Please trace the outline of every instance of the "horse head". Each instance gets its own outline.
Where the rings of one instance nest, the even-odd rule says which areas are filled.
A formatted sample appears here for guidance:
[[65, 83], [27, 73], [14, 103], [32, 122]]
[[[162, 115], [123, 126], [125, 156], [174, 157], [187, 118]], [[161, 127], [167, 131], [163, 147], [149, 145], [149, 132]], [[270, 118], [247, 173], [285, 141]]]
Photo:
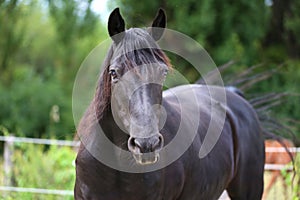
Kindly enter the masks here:
[[161, 105], [162, 101], [162, 86], [170, 66], [168, 58], [159, 47], [156, 42], [162, 36], [166, 23], [166, 17], [164, 12], [161, 8], [153, 22], [152, 27], [147, 29], [133, 28], [125, 31], [125, 23], [117, 7], [110, 15], [108, 23], [108, 31], [113, 41], [112, 47], [113, 53], [112, 58], [109, 64], [108, 73], [110, 75], [111, 89], [111, 109], [115, 120], [121, 129], [130, 135], [127, 144], [128, 150], [132, 153], [134, 158], [138, 164], [149, 164], [157, 162], [159, 156], [159, 152], [162, 148], [164, 144], [164, 139], [160, 132], [163, 116], [162, 118], [163, 109]]

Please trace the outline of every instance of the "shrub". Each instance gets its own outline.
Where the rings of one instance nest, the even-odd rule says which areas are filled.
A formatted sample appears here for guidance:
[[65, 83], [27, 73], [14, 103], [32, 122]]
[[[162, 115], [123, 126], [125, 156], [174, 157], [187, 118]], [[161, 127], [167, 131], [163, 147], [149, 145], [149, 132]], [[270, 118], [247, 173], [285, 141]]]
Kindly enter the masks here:
[[[48, 147], [43, 145], [23, 144], [16, 144], [14, 148], [13, 159], [13, 166], [12, 173], [15, 187], [34, 188], [50, 189], [57, 190], [73, 190], [75, 179], [75, 165], [74, 167], [75, 151], [69, 147], [62, 147], [54, 146]], [[7, 199], [23, 199], [21, 200], [44, 199], [50, 200], [59, 199], [73, 199], [73, 196], [66, 196], [31, 193], [27, 193], [7, 192], [1, 196]]]

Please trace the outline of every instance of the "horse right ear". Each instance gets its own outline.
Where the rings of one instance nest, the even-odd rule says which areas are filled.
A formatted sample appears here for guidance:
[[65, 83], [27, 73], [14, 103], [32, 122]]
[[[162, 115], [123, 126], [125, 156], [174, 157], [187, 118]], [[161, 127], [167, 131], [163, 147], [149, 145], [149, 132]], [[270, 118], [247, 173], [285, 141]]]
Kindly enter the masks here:
[[110, 36], [115, 43], [118, 43], [123, 39], [124, 35], [125, 27], [125, 23], [120, 13], [119, 8], [115, 8], [112, 12], [109, 17], [108, 24], [108, 31]]
[[165, 12], [161, 7], [158, 11], [156, 16], [152, 24], [152, 27], [154, 27], [150, 29], [150, 33], [156, 42], [157, 41], [162, 37], [164, 30], [166, 26], [166, 16]]

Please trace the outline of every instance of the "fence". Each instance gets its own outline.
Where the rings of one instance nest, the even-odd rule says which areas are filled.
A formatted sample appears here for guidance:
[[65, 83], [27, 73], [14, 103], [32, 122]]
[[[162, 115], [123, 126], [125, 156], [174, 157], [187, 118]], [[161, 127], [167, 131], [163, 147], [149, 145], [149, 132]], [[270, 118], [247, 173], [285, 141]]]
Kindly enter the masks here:
[[[5, 176], [9, 176], [11, 174], [11, 170], [13, 166], [11, 158], [13, 154], [13, 145], [18, 142], [21, 143], [26, 143], [37, 144], [50, 145], [65, 146], [78, 147], [80, 143], [81, 142], [71, 141], [60, 140], [48, 139], [26, 138], [23, 137], [5, 136], [0, 136], [0, 141], [1, 141], [5, 142], [4, 149], [4, 174]], [[22, 192], [31, 193], [46, 194], [61, 195], [65, 196], [68, 195], [72, 196], [73, 195], [73, 191], [67, 190], [54, 190], [52, 189], [34, 188], [12, 187], [10, 181], [10, 177], [5, 177], [4, 184], [5, 182], [5, 186], [0, 186], [0, 191], [13, 192]]]
[[[39, 144], [50, 145], [65, 146], [78, 147], [81, 142], [73, 141], [58, 140], [50, 139], [43, 139], [29, 138], [9, 136], [0, 136], [0, 141], [5, 142], [4, 149], [4, 168], [5, 174], [10, 174], [10, 172], [12, 165], [11, 157], [13, 153], [13, 147], [12, 149], [13, 144], [18, 142], [21, 143], [26, 143]], [[5, 184], [7, 186], [0, 186], [0, 191], [13, 192], [23, 192], [32, 193], [47, 194], [62, 195], [64, 196], [69, 195], [73, 195], [73, 191], [67, 190], [54, 190], [38, 188], [29, 188], [15, 187], [9, 186], [10, 184], [8, 180]], [[292, 169], [292, 167], [288, 167], [285, 165], [269, 164], [265, 164], [265, 170], [273, 170]], [[270, 148], [266, 148], [266, 152], [285, 152], [285, 148], [271, 147]], [[288, 148], [290, 152], [300, 152], [300, 148]]]

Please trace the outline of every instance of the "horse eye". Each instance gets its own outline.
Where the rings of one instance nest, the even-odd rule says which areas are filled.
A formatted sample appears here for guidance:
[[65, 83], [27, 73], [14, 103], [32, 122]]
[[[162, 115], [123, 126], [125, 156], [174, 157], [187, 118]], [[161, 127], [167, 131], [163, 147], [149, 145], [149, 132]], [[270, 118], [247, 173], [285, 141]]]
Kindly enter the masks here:
[[165, 76], [168, 74], [169, 70], [167, 69], [165, 69], [163, 73], [164, 77]]
[[113, 79], [117, 79], [117, 74], [116, 70], [112, 69], [109, 71], [109, 73], [112, 78]]

